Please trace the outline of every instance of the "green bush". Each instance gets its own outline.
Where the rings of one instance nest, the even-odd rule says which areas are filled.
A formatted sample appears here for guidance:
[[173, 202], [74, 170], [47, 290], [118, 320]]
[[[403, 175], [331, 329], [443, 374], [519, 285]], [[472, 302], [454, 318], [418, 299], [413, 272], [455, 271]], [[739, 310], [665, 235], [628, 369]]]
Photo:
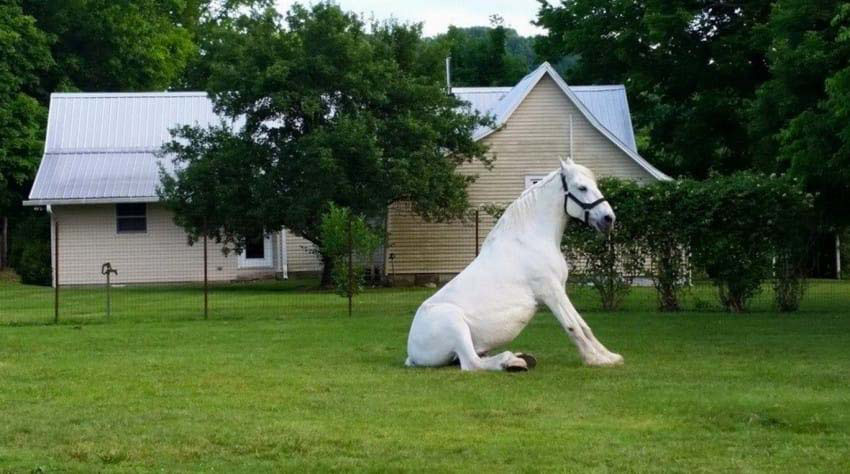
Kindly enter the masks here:
[[611, 204], [617, 216], [617, 222], [611, 233], [603, 235], [581, 222], [575, 221], [568, 224], [562, 240], [562, 249], [572, 265], [572, 279], [592, 285], [599, 295], [604, 309], [611, 310], [617, 309], [630, 290], [634, 279], [644, 273], [645, 252], [634, 232], [637, 228], [634, 221], [641, 218], [639, 194], [641, 190], [636, 183], [607, 178], [599, 181], [599, 187]]
[[15, 269], [23, 283], [50, 286], [52, 281], [51, 254], [50, 242], [42, 240], [34, 240], [25, 243], [19, 260]]
[[688, 256], [688, 240], [695, 223], [693, 217], [686, 214], [687, 197], [692, 187], [679, 181], [671, 182], [659, 182], [640, 188], [636, 194], [637, 202], [632, 207], [637, 216], [628, 222], [635, 227], [631, 232], [639, 242], [649, 260], [648, 275], [652, 280], [656, 291], [659, 309], [663, 311], [678, 311], [680, 307], [680, 294], [689, 282], [690, 260]]
[[49, 215], [43, 212], [30, 211], [24, 215], [12, 225], [10, 244], [10, 265], [21, 278], [22, 282], [28, 284], [51, 285], [52, 281], [50, 234], [50, 220]]
[[682, 185], [689, 190], [679, 198], [685, 201], [678, 209], [684, 219], [692, 219], [695, 225], [689, 226], [691, 250], [695, 264], [704, 270], [717, 287], [721, 304], [730, 311], [739, 312], [746, 310], [749, 302], [761, 289], [762, 283], [774, 277], [778, 306], [784, 311], [796, 309], [804, 287], [804, 257], [807, 247], [805, 240], [810, 234], [808, 227], [812, 200], [793, 179], [749, 173], [738, 173], [730, 176], [717, 177], [701, 182], [687, 182]]

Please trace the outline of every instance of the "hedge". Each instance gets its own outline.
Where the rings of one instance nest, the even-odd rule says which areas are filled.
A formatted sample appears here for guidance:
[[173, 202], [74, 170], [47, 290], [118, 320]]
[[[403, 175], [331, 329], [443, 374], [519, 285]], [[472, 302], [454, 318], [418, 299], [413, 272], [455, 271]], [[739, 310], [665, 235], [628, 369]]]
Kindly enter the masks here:
[[658, 296], [659, 309], [667, 311], [679, 310], [681, 293], [693, 272], [705, 274], [717, 288], [719, 301], [728, 311], [743, 312], [766, 280], [773, 280], [778, 310], [789, 311], [796, 310], [805, 289], [805, 275], [810, 240], [814, 230], [812, 199], [792, 177], [739, 173], [730, 176], [716, 177], [703, 181], [686, 180], [654, 183], [644, 186], [611, 179], [600, 180], [599, 185], [617, 214], [617, 223], [613, 232], [606, 238], [595, 234], [583, 225], [569, 224], [563, 240], [564, 252], [585, 264], [578, 267], [578, 277], [590, 281], [599, 292], [605, 309], [615, 309], [637, 275], [642, 273], [652, 280]]

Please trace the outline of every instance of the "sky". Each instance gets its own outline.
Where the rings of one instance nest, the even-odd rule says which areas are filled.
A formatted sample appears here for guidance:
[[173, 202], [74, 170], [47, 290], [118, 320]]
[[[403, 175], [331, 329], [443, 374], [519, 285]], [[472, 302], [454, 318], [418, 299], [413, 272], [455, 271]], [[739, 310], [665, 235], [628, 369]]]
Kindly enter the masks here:
[[[504, 18], [505, 26], [515, 29], [522, 36], [531, 36], [544, 33], [541, 29], [529, 23], [536, 18], [539, 5], [538, 0], [335, 0], [343, 9], [374, 17], [379, 20], [394, 18], [404, 21], [423, 22], [423, 32], [425, 36], [433, 36], [446, 31], [450, 25], [459, 26], [488, 26], [490, 15], [497, 14]], [[277, 0], [278, 9], [285, 13], [296, 0]], [[311, 4], [316, 2], [310, 0], [299, 0], [303, 4]]]

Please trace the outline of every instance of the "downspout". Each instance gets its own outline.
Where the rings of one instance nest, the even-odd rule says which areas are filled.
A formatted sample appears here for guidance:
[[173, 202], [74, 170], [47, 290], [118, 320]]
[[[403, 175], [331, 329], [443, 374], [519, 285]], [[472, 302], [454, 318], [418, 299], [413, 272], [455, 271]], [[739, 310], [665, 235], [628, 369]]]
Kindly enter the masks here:
[[288, 258], [286, 240], [286, 229], [282, 228], [279, 233], [278, 269], [282, 279], [288, 279]]

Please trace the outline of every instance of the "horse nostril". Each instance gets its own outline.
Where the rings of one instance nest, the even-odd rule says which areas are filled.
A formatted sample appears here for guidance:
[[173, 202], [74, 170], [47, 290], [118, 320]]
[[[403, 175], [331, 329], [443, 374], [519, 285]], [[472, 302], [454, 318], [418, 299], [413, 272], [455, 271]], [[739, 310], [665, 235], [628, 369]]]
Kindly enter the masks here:
[[609, 214], [607, 215], [605, 215], [603, 219], [604, 219], [604, 221], [608, 223], [612, 223], [613, 221], [613, 216]]

